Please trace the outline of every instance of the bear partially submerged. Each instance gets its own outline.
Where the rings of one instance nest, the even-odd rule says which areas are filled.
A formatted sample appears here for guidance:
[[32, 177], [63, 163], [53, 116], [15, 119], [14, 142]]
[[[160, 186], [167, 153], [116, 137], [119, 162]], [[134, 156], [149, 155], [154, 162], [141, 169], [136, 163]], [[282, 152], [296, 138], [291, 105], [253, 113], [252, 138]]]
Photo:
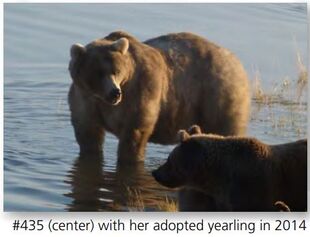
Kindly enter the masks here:
[[278, 145], [267, 145], [254, 138], [250, 138], [229, 136], [225, 137], [217, 135], [207, 134], [202, 134], [198, 131], [192, 136], [185, 131], [180, 131], [180, 137], [181, 143], [171, 152], [166, 163], [153, 172], [154, 178], [163, 185], [171, 188], [182, 187], [189, 187], [205, 193], [207, 195], [213, 197], [217, 211], [273, 211], [277, 210], [286, 211], [307, 211], [307, 139], [301, 140], [295, 142]]
[[71, 113], [71, 119], [81, 154], [101, 154], [105, 131], [109, 131], [119, 138], [118, 155], [118, 160], [124, 162], [143, 160], [145, 148], [148, 141], [163, 144], [171, 144], [176, 142], [175, 138], [178, 130], [195, 123], [199, 125], [206, 131], [224, 135], [243, 134], [247, 125], [249, 109], [249, 93], [247, 75], [239, 60], [229, 51], [212, 43], [201, 37], [190, 33], [169, 34], [143, 42], [140, 42], [132, 36], [124, 32], [115, 32], [102, 39], [96, 40], [85, 46], [76, 44], [71, 47], [71, 58], [69, 69], [73, 82], [69, 94], [69, 102]]

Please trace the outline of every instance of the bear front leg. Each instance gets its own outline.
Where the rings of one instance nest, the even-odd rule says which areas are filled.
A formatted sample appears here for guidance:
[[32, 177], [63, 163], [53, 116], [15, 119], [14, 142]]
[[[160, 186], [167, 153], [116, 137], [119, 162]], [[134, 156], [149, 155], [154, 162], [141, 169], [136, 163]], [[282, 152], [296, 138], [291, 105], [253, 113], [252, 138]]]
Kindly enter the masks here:
[[147, 130], [145, 129], [128, 129], [130, 130], [125, 130], [120, 137], [118, 149], [118, 162], [121, 163], [133, 163], [137, 162], [142, 161], [144, 160], [145, 150], [146, 145], [149, 138], [152, 132], [151, 128]]
[[90, 120], [88, 124], [88, 122], [84, 122], [74, 121], [73, 119], [72, 123], [74, 128], [75, 134], [76, 139], [80, 147], [80, 156], [88, 156], [92, 155], [97, 156], [101, 156], [103, 151], [104, 130], [103, 127], [97, 124], [93, 124]]
[[141, 80], [142, 85], [137, 85], [137, 88], [144, 88], [144, 90], [140, 91], [136, 95], [130, 102], [127, 102], [128, 108], [125, 115], [129, 115], [123, 128], [119, 135], [118, 158], [118, 163], [133, 163], [143, 161], [145, 153], [145, 148], [150, 137], [153, 132], [156, 123], [159, 115], [160, 110], [161, 92], [161, 82], [160, 78], [161, 74], [154, 74], [150, 75], [144, 75], [147, 80], [147, 84], [143, 84], [145, 80]]
[[102, 146], [104, 138], [104, 130], [102, 125], [100, 122], [100, 117], [97, 111], [95, 101], [92, 101], [91, 98], [86, 97], [79, 88], [74, 85], [72, 85], [70, 89], [69, 96], [69, 103], [71, 114], [71, 121], [74, 128], [75, 136], [80, 148], [80, 155], [83, 156], [102, 156]]

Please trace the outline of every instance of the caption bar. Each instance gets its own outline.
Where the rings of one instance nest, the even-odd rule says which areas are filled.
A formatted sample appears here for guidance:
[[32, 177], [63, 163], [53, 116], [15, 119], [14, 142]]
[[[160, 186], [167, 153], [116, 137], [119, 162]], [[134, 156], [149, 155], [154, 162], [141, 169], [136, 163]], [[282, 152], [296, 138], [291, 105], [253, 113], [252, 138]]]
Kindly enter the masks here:
[[185, 232], [206, 232], [208, 235], [216, 232], [244, 232], [252, 234], [258, 231], [260, 232], [275, 231], [281, 232], [292, 231], [306, 231], [307, 227], [306, 220], [281, 220], [277, 219], [273, 221], [266, 221], [262, 220], [245, 222], [238, 219], [234, 219], [230, 221], [215, 222], [202, 219], [199, 221], [170, 221], [166, 219], [160, 222], [142, 222], [131, 219], [123, 221], [120, 219], [110, 220], [101, 222], [90, 219], [87, 221], [61, 221], [53, 219], [48, 220], [18, 219], [13, 221], [12, 226], [12, 231], [35, 231], [39, 232], [48, 230], [50, 232], [72, 232], [76, 231], [81, 232], [91, 232], [95, 231], [110, 232], [135, 231], [137, 232], [146, 231], [144, 232], [152, 231], [157, 232], [157, 231], [178, 233]]

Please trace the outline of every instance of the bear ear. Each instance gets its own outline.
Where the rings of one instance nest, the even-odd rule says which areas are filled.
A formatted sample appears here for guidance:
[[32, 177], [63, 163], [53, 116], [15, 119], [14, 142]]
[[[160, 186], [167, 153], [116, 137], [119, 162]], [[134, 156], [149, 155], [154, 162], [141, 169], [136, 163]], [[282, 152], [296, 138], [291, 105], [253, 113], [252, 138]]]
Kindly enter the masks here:
[[276, 211], [285, 212], [289, 212], [291, 211], [288, 205], [285, 203], [281, 201], [278, 201], [274, 203], [274, 209], [275, 207]]
[[113, 45], [114, 49], [118, 51], [123, 54], [123, 55], [127, 53], [129, 46], [129, 42], [127, 38], [122, 37], [122, 38], [119, 39], [113, 43]]
[[82, 55], [86, 52], [86, 48], [81, 44], [78, 43], [74, 44], [71, 46], [70, 54], [72, 59], [76, 59]]
[[202, 134], [201, 128], [197, 125], [195, 125], [191, 126], [188, 130], [188, 132], [190, 135], [201, 134]]
[[178, 135], [177, 133], [178, 137], [178, 141], [181, 142], [185, 141], [190, 138], [190, 135], [184, 130], [179, 130]]

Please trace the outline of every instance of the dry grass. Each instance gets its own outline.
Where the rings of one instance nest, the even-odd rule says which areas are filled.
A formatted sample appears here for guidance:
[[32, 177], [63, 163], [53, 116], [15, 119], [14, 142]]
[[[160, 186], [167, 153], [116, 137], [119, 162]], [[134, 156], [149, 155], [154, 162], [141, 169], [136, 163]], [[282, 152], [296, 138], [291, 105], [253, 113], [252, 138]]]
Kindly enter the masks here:
[[284, 102], [300, 103], [303, 95], [307, 89], [308, 77], [308, 73], [306, 67], [303, 62], [299, 51], [297, 49], [296, 56], [296, 63], [298, 72], [298, 76], [296, 80], [292, 80], [288, 77], [283, 78], [280, 83], [276, 82], [273, 85], [271, 89], [267, 90], [263, 89], [261, 77], [259, 70], [255, 71], [254, 79], [252, 81], [252, 97], [255, 102], [258, 103], [267, 105], [271, 103], [286, 103]]
[[127, 205], [130, 212], [131, 211], [144, 211], [145, 209], [144, 201], [142, 195], [141, 196], [141, 191], [137, 189], [132, 189], [129, 187], [127, 187], [128, 201]]
[[[132, 189], [128, 187], [127, 186], [127, 191], [128, 199], [127, 206], [129, 211], [138, 211], [142, 212], [143, 211], [147, 211], [147, 210], [143, 196], [140, 190], [136, 189]], [[161, 200], [158, 200], [157, 205], [154, 209], [159, 211], [170, 212], [174, 212], [178, 211], [178, 206], [176, 202], [166, 196], [166, 197]]]
[[[279, 82], [271, 83], [274, 85], [268, 90], [263, 89], [259, 72], [257, 71], [252, 82], [252, 98], [256, 103], [265, 105], [269, 105], [273, 103], [292, 103], [299, 102], [302, 94], [302, 92], [305, 88], [305, 86], [303, 83], [303, 87], [300, 87], [300, 93], [296, 95], [293, 90], [295, 88], [293, 87], [294, 83], [287, 77], [283, 78], [283, 80]], [[297, 87], [298, 89], [299, 84], [297, 82], [295, 90]]]
[[[280, 82], [278, 81], [270, 84], [273, 85], [266, 90], [262, 85], [262, 82], [260, 72], [256, 69], [252, 83], [252, 97], [254, 104], [253, 108], [255, 108], [252, 112], [252, 119], [255, 120], [264, 121], [269, 128], [267, 128], [266, 133], [271, 133], [277, 136], [284, 136], [290, 134], [294, 136], [302, 137], [306, 136], [306, 132], [304, 126], [306, 122], [301, 115], [307, 109], [307, 104], [305, 98], [307, 94], [308, 73], [304, 64], [303, 63], [299, 50], [296, 51], [296, 62], [298, 74], [294, 80], [288, 77], [283, 78]], [[261, 110], [265, 111], [261, 114], [260, 114]], [[269, 130], [271, 125], [272, 130]]]
[[265, 104], [267, 103], [268, 97], [264, 91], [262, 87], [261, 80], [261, 78], [259, 70], [256, 70], [254, 78], [252, 85], [252, 95], [253, 99], [261, 103]]
[[160, 211], [171, 212], [177, 212], [178, 210], [178, 206], [176, 202], [174, 200], [170, 199], [166, 196], [166, 197], [162, 202], [161, 200], [158, 204], [158, 208]]
[[297, 66], [299, 73], [298, 79], [297, 82], [297, 100], [300, 101], [301, 96], [302, 98], [303, 90], [304, 92], [307, 88], [306, 87], [308, 80], [308, 73], [306, 68], [305, 65], [304, 65], [299, 51], [297, 51]]

